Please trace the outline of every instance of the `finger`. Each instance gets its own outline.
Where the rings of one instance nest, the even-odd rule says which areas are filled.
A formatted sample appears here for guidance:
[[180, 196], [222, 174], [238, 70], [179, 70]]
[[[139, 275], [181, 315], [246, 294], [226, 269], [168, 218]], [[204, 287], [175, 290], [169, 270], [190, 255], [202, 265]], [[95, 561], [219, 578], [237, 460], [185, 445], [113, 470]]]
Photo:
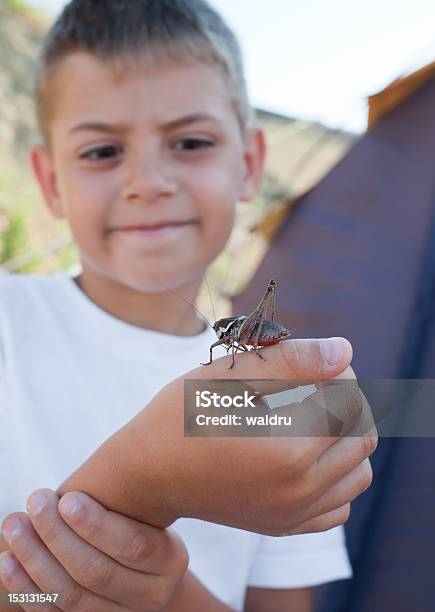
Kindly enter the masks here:
[[341, 481], [374, 452], [377, 445], [377, 436], [350, 437], [346, 437], [342, 438], [324, 452], [309, 471], [306, 478], [309, 483], [310, 488], [317, 493], [323, 494]]
[[12, 513], [3, 522], [3, 534], [10, 548], [21, 565], [28, 575], [41, 591], [45, 593], [59, 593], [59, 597], [56, 603], [61, 610], [79, 612], [87, 612], [91, 610], [98, 612], [119, 612], [119, 606], [96, 595], [85, 589], [72, 578], [46, 547], [36, 533], [26, 513]]
[[263, 393], [268, 393], [270, 387], [269, 380], [303, 381], [304, 385], [332, 378], [343, 372], [350, 363], [352, 358], [352, 346], [345, 338], [286, 340], [274, 345], [261, 348], [261, 354], [266, 359], [260, 360], [256, 354], [252, 351], [237, 355], [237, 361], [233, 369], [227, 368], [231, 362], [231, 357], [221, 357], [208, 366], [202, 366], [192, 371], [183, 378], [200, 379], [216, 378], [221, 379], [251, 379], [264, 380]]
[[[292, 529], [301, 524], [334, 511], [353, 500], [357, 496], [366, 490], [371, 483], [372, 475], [371, 467], [366, 459], [374, 447], [373, 439], [357, 438], [344, 438], [331, 448], [335, 450], [335, 446], [342, 445], [340, 451], [326, 464], [322, 463], [321, 468], [318, 461], [303, 472], [303, 476], [293, 482], [293, 489], [298, 489], [298, 498], [300, 505], [300, 510], [296, 515], [296, 519], [291, 527]], [[310, 439], [301, 439], [308, 442]]]
[[378, 438], [378, 434], [374, 417], [372, 410], [368, 401], [361, 389], [359, 387], [359, 392], [362, 399], [362, 405], [363, 407], [361, 417], [351, 430], [347, 434], [348, 436], [361, 437], [361, 436], [374, 438], [375, 447], [377, 444]]
[[[331, 389], [336, 389], [338, 394], [343, 398], [346, 393], [346, 401], [351, 403], [359, 410], [361, 410], [360, 418], [354, 423], [352, 427], [345, 432], [348, 437], [371, 437], [376, 445], [378, 436], [374, 417], [369, 402], [355, 380], [346, 380], [340, 375], [333, 380], [321, 382], [315, 385], [319, 391], [326, 392], [324, 406], [329, 413], [337, 415], [334, 410], [334, 405], [336, 401], [334, 393]], [[332, 425], [341, 425], [335, 421]]]
[[351, 502], [358, 496], [368, 489], [372, 481], [373, 474], [369, 459], [366, 459], [358, 465], [348, 474], [331, 488], [306, 511], [307, 519], [314, 518], [323, 515], [339, 508]]
[[[41, 591], [28, 575], [12, 552], [6, 551], [0, 554], [0, 578], [9, 593], [30, 594], [36, 594], [41, 595]], [[59, 610], [59, 607], [48, 606], [41, 604], [36, 608], [41, 612], [55, 612]], [[20, 604], [20, 609], [30, 612], [34, 612], [36, 606], [31, 603], [27, 604], [24, 602]]]
[[[160, 586], [160, 582], [154, 577], [126, 567], [86, 542], [73, 531], [63, 520], [58, 511], [58, 499], [56, 494], [48, 489], [41, 489], [34, 493], [29, 500], [28, 507], [32, 514], [32, 523], [39, 536], [54, 556], [65, 569], [74, 581], [93, 594], [97, 594], [112, 602], [117, 602], [133, 608], [139, 600], [147, 601]], [[32, 500], [38, 497], [46, 499], [44, 509], [37, 512], [32, 511]], [[112, 609], [119, 610], [119, 606]]]
[[350, 513], [350, 502], [341, 507], [317, 517], [302, 523], [289, 534], [282, 534], [285, 535], [295, 535], [305, 533], [314, 533], [328, 530], [343, 524], [348, 520]]
[[88, 543], [125, 566], [129, 568], [150, 574], [161, 575], [169, 574], [178, 570], [178, 566], [184, 563], [187, 567], [187, 553], [181, 538], [176, 534], [168, 530], [164, 530], [147, 525], [120, 514], [106, 510], [102, 505], [84, 493], [72, 492], [64, 495], [60, 501], [58, 507], [64, 520], [75, 533]]
[[285, 406], [281, 406], [273, 409], [270, 414], [286, 418], [286, 422], [291, 424], [271, 428], [272, 437], [290, 437], [293, 447], [299, 446], [303, 448], [307, 466], [317, 459], [328, 448], [335, 444], [341, 437], [354, 429], [360, 421], [364, 406], [362, 397], [356, 380], [342, 380], [320, 384], [316, 391], [301, 401]]

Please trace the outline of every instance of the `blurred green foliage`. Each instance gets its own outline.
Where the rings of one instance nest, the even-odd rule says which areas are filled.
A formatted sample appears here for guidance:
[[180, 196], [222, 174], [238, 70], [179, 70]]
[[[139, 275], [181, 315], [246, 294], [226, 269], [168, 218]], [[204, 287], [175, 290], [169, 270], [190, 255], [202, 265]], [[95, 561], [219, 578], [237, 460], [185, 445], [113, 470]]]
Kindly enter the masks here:
[[7, 227], [0, 236], [0, 263], [6, 262], [16, 257], [25, 249], [27, 241], [26, 220], [24, 213], [18, 210], [13, 212], [13, 213], [7, 220]]

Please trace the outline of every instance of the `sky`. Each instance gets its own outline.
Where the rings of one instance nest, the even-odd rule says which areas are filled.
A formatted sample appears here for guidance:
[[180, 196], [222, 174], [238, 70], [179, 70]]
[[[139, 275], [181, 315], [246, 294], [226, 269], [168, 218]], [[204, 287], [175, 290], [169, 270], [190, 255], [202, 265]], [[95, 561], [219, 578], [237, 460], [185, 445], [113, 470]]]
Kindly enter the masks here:
[[[252, 102], [255, 107], [303, 119], [319, 121], [330, 126], [359, 132], [365, 130], [367, 115], [367, 96], [379, 91], [395, 78], [411, 71], [435, 59], [435, 0], [208, 0], [223, 16], [239, 38], [244, 56], [248, 88]], [[66, 2], [62, 0], [26, 0], [28, 4], [35, 6], [54, 16]]]

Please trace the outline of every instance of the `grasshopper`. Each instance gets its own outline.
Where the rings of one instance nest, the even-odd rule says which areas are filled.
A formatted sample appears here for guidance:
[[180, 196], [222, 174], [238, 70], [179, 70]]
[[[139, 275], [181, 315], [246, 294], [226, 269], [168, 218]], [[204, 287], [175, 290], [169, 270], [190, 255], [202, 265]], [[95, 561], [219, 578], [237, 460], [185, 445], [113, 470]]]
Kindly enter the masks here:
[[271, 280], [261, 301], [249, 316], [241, 315], [219, 319], [212, 326], [218, 338], [218, 340], [210, 346], [210, 360], [200, 365], [208, 365], [212, 363], [212, 352], [215, 347], [223, 345], [227, 351], [232, 350], [232, 361], [228, 369], [234, 368], [236, 351], [248, 351], [248, 346], [254, 347], [254, 350], [258, 357], [264, 360], [263, 356], [257, 352], [258, 347], [275, 344], [289, 337], [293, 332], [274, 320], [275, 313], [276, 281]]

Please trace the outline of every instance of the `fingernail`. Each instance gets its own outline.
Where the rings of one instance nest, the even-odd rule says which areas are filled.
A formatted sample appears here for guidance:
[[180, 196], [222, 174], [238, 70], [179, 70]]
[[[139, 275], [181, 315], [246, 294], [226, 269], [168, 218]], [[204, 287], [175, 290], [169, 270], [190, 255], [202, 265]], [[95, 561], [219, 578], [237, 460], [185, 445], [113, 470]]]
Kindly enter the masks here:
[[0, 573], [4, 575], [8, 575], [12, 573], [17, 568], [17, 563], [15, 559], [9, 551], [7, 551], [0, 554]]
[[79, 499], [75, 496], [69, 496], [61, 500], [59, 507], [62, 514], [68, 518], [72, 518], [81, 509], [82, 505]]
[[38, 515], [42, 511], [46, 504], [47, 499], [45, 495], [41, 493], [35, 493], [30, 496], [27, 502], [27, 509], [29, 513], [33, 516]]
[[330, 366], [336, 366], [342, 359], [345, 353], [345, 344], [343, 338], [339, 337], [331, 337], [333, 338], [322, 339], [320, 343], [320, 351], [323, 359], [326, 364]]
[[2, 535], [8, 540], [12, 540], [18, 537], [22, 531], [22, 523], [20, 519], [16, 517], [12, 517], [5, 522], [2, 526]]

